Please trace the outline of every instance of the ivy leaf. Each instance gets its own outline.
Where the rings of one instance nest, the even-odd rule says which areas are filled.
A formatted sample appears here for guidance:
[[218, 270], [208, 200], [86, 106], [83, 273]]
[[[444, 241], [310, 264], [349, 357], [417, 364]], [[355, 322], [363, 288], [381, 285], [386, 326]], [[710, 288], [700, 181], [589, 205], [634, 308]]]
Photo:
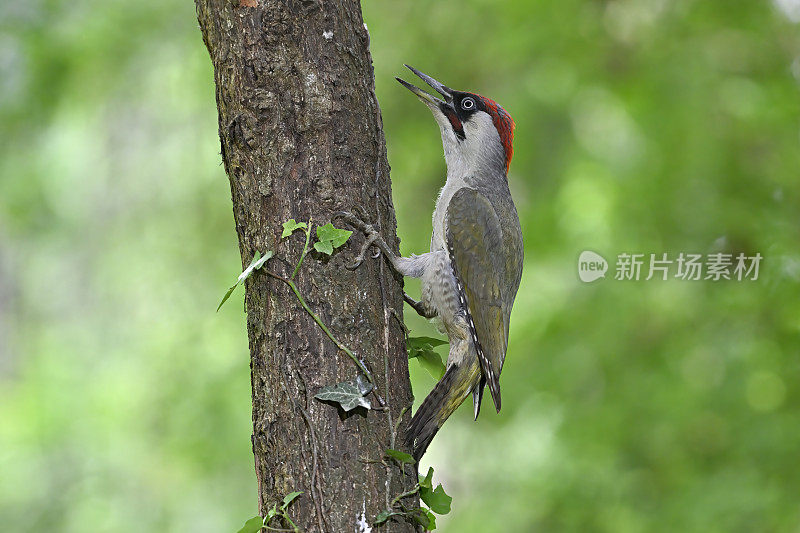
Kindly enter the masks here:
[[247, 279], [254, 271], [260, 269], [267, 260], [273, 256], [273, 252], [268, 250], [262, 258], [257, 250], [255, 255], [249, 266], [240, 274], [237, 280], [237, 283], [240, 283]]
[[362, 396], [366, 396], [370, 392], [373, 390], [374, 386], [363, 374], [359, 374], [356, 379], [356, 384], [358, 388], [362, 395]]
[[426, 514], [428, 519], [428, 525], [426, 526], [422, 526], [425, 527], [429, 531], [435, 530], [436, 528], [436, 519], [434, 514], [429, 511], [426, 510]]
[[432, 489], [432, 485], [433, 467], [429, 467], [429, 471], [425, 477], [419, 476], [419, 483], [421, 491], [424, 488], [428, 489]]
[[272, 518], [276, 516], [278, 513], [276, 504], [273, 504], [272, 508], [269, 510], [264, 520], [264, 524], [268, 524]]
[[289, 505], [293, 501], [299, 496], [304, 493], [301, 491], [294, 491], [284, 497], [282, 505], [282, 509], [286, 509]]
[[314, 249], [319, 252], [329, 255], [333, 254], [333, 247], [331, 241], [320, 241], [314, 243]]
[[397, 513], [386, 510], [379, 512], [374, 521], [374, 525], [378, 526], [386, 522], [389, 518]]
[[226, 293], [218, 306], [217, 311], [216, 309], [217, 313], [222, 306], [229, 298], [233, 292], [236, 287], [238, 286], [238, 282], [231, 287], [230, 287]]
[[223, 304], [227, 301], [237, 286], [241, 284], [245, 280], [256, 270], [260, 269], [268, 259], [270, 259], [273, 255], [273, 251], [267, 251], [262, 258], [260, 253], [257, 250], [251, 262], [240, 275], [239, 275], [235, 284], [229, 288], [218, 306], [217, 311], [221, 308]]
[[330, 223], [316, 227], [317, 236], [320, 241], [330, 241], [333, 247], [337, 248], [345, 244], [353, 232], [352, 231], [336, 228]]
[[409, 359], [416, 359], [429, 374], [436, 379], [440, 380], [444, 374], [445, 368], [441, 355], [434, 350], [435, 347], [447, 344], [447, 341], [430, 337], [412, 337], [407, 339], [406, 347]]
[[419, 508], [413, 511], [413, 517], [415, 521], [423, 527], [427, 531], [431, 531], [436, 529], [435, 515], [434, 515], [428, 510], [423, 508]]
[[344, 410], [348, 412], [360, 406], [370, 409], [372, 404], [362, 395], [361, 390], [355, 381], [346, 381], [334, 385], [323, 387], [315, 396], [316, 400], [327, 401], [338, 403]]
[[439, 484], [433, 492], [428, 488], [424, 489], [420, 488], [420, 496], [424, 503], [434, 512], [441, 515], [448, 514], [451, 510], [452, 497], [446, 494], [441, 484]]
[[416, 462], [414, 458], [410, 454], [400, 451], [392, 449], [387, 449], [385, 453], [388, 456], [398, 461], [402, 464], [404, 463], [411, 464], [415, 464]]
[[346, 243], [349, 238], [352, 234], [352, 231], [336, 228], [330, 223], [321, 226], [317, 226], [316, 230], [318, 242], [314, 243], [314, 249], [323, 254], [331, 255], [334, 249], [339, 247]]
[[419, 476], [419, 493], [422, 500], [430, 509], [440, 515], [449, 513], [451, 508], [452, 497], [446, 494], [441, 484], [438, 485], [434, 491], [432, 482], [433, 472], [433, 468], [430, 467], [425, 477]]
[[283, 230], [281, 237], [282, 239], [287, 237], [291, 235], [295, 230], [299, 229], [303, 229], [307, 228], [307, 224], [304, 222], [297, 222], [293, 219], [290, 219], [282, 224]]
[[264, 522], [263, 518], [260, 516], [255, 516], [246, 521], [244, 525], [237, 533], [256, 533], [260, 532], [263, 526]]
[[408, 338], [407, 342], [407, 346], [409, 349], [413, 348], [417, 348], [421, 346], [428, 345], [435, 347], [443, 345], [448, 344], [448, 341], [441, 339], [430, 337], [421, 336], [423, 337], [412, 337]]

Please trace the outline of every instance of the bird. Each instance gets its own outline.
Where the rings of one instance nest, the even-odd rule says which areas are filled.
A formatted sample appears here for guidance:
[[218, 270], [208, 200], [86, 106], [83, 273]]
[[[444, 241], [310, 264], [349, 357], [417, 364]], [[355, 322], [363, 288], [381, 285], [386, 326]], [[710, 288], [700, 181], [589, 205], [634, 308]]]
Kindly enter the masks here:
[[347, 221], [364, 232], [367, 238], [352, 268], [357, 268], [371, 247], [376, 246], [396, 272], [402, 275], [421, 279], [422, 295], [419, 302], [404, 293], [404, 298], [422, 317], [439, 320], [449, 340], [449, 351], [444, 374], [413, 415], [404, 439], [414, 458], [418, 462], [439, 430], [451, 414], [472, 394], [475, 420], [479, 415], [484, 390], [487, 385], [497, 413], [501, 408], [500, 378], [508, 345], [510, 313], [521, 281], [523, 262], [523, 237], [518, 215], [508, 184], [508, 172], [513, 153], [514, 122], [510, 114], [493, 100], [471, 92], [454, 90], [409, 65], [404, 65], [442, 97], [435, 96], [398, 77], [397, 81], [419, 98], [430, 110], [439, 126], [447, 169], [446, 180], [440, 191], [433, 214], [430, 252], [404, 257], [396, 255], [376, 230], [351, 213], [340, 213]]

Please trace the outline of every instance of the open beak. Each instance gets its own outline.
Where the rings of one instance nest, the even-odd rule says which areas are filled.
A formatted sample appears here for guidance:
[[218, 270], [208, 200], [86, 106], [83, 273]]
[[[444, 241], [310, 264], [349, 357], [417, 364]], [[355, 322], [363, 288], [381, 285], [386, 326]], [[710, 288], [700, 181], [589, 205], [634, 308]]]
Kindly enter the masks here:
[[431, 77], [408, 65], [404, 65], [424, 81], [444, 98], [443, 100], [409, 83], [396, 76], [396, 80], [420, 98], [424, 103], [437, 106], [444, 105], [452, 105], [453, 98], [451, 89]]

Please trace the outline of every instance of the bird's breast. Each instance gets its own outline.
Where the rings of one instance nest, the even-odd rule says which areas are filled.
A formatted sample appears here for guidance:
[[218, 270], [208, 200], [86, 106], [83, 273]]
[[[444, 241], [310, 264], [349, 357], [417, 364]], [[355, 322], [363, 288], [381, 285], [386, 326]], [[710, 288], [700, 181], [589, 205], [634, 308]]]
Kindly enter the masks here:
[[433, 230], [431, 244], [431, 251], [446, 250], [446, 221], [447, 211], [450, 201], [455, 193], [460, 189], [467, 186], [465, 180], [458, 177], [448, 175], [447, 181], [440, 191], [439, 196], [437, 200], [432, 222]]

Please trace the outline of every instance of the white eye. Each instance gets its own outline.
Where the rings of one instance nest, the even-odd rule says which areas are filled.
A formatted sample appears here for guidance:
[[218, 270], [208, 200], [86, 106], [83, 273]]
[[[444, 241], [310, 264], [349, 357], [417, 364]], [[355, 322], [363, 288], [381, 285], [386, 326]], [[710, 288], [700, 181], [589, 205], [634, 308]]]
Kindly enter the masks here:
[[463, 99], [461, 105], [462, 109], [466, 110], [470, 110], [474, 108], [475, 106], [475, 101], [471, 98], [467, 98]]

